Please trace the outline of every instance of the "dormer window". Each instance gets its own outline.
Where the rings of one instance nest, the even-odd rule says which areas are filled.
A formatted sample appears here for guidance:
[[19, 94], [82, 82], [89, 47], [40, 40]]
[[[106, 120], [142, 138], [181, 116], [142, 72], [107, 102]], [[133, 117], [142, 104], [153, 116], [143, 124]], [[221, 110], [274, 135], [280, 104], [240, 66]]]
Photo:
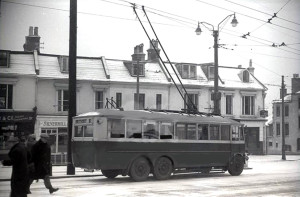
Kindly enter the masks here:
[[183, 65], [180, 64], [176, 65], [176, 67], [179, 73], [183, 79], [196, 79], [196, 67], [195, 65], [181, 64]]
[[61, 71], [62, 72], [68, 73], [69, 71], [69, 57], [67, 56], [60, 56], [59, 59], [59, 63]]
[[214, 73], [215, 69], [214, 66], [210, 66], [209, 68], [208, 77], [209, 80], [214, 80], [214, 79], [215, 71]]
[[249, 82], [249, 73], [246, 69], [244, 72], [243, 70], [243, 82]]
[[9, 59], [9, 52], [7, 51], [0, 51], [0, 67], [8, 67]]
[[133, 65], [132, 68], [132, 74], [131, 72], [132, 76], [137, 76], [139, 73], [139, 76], [145, 76], [144, 68], [144, 64], [142, 64], [140, 63], [139, 65], [136, 63], [131, 64]]

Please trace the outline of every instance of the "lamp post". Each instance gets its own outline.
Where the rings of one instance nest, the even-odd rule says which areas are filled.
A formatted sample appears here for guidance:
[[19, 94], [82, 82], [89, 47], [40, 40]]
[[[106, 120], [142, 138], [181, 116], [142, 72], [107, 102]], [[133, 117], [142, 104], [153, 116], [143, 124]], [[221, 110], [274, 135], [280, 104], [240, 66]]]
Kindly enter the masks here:
[[[201, 24], [208, 29], [213, 32], [214, 42], [214, 90], [213, 97], [214, 105], [214, 109], [213, 113], [216, 114], [220, 114], [219, 103], [221, 96], [218, 90], [218, 46], [219, 28], [220, 24], [224, 22], [227, 19], [232, 16], [234, 16], [234, 17], [231, 22], [232, 26], [235, 27], [237, 26], [238, 22], [235, 16], [235, 12], [234, 14], [231, 14], [224, 18], [218, 25], [216, 31], [212, 24], [205, 22], [198, 22], [198, 26], [195, 32], [196, 32], [197, 35], [200, 35], [202, 31], [200, 27], [200, 23]], [[212, 27], [212, 29], [210, 29], [205, 25], [208, 25]]]

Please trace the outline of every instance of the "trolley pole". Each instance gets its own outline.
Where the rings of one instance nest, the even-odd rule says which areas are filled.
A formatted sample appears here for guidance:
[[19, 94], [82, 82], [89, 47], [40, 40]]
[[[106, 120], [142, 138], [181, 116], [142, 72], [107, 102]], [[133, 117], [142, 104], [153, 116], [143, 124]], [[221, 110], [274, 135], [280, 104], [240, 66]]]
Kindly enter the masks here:
[[286, 160], [285, 147], [285, 130], [284, 115], [284, 95], [285, 97], [284, 92], [285, 88], [284, 81], [284, 76], [282, 76], [282, 81], [281, 94], [282, 104], [281, 102], [282, 108], [282, 122], [281, 120], [282, 124], [282, 160]]
[[67, 175], [74, 175], [75, 173], [75, 168], [72, 161], [72, 150], [71, 146], [72, 130], [72, 118], [77, 115], [76, 114], [76, 69], [77, 47], [77, 0], [70, 0], [70, 16], [69, 49], [69, 100], [68, 121], [68, 139], [67, 154], [68, 158], [67, 165]]

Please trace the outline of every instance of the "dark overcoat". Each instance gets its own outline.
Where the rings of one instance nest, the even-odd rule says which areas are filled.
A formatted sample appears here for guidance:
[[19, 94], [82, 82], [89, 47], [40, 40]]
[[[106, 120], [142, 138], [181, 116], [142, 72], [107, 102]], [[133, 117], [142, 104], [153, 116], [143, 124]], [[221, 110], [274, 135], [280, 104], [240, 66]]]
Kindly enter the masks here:
[[29, 185], [28, 161], [28, 159], [27, 161], [28, 153], [24, 143], [19, 142], [12, 147], [9, 152], [8, 155], [10, 159], [3, 162], [3, 165], [12, 165], [11, 187], [11, 190], [13, 194], [20, 194], [22, 195], [27, 194]]
[[31, 150], [32, 158], [32, 162], [34, 163], [35, 169], [35, 179], [43, 179], [46, 175], [50, 175], [50, 167], [51, 155], [51, 151], [50, 147], [48, 143], [45, 143], [41, 140], [39, 140], [33, 145]]

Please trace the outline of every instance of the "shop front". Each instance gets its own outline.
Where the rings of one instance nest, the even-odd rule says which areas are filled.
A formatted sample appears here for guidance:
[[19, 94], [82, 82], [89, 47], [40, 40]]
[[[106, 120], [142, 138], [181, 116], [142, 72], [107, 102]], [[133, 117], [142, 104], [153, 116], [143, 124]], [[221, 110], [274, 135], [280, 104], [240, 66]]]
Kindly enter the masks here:
[[0, 160], [5, 159], [9, 158], [8, 157], [7, 153], [8, 153], [12, 145], [9, 141], [13, 137], [23, 136], [27, 137], [29, 134], [33, 134], [34, 133], [34, 129], [36, 112], [34, 111], [19, 111], [13, 110], [15, 111], [0, 111]]
[[42, 116], [38, 115], [37, 120], [35, 132], [37, 137], [39, 138], [40, 134], [44, 133], [48, 134], [50, 138], [49, 142], [51, 147], [51, 159], [53, 164], [66, 164], [67, 162], [67, 144], [68, 140], [67, 123], [67, 116]]

